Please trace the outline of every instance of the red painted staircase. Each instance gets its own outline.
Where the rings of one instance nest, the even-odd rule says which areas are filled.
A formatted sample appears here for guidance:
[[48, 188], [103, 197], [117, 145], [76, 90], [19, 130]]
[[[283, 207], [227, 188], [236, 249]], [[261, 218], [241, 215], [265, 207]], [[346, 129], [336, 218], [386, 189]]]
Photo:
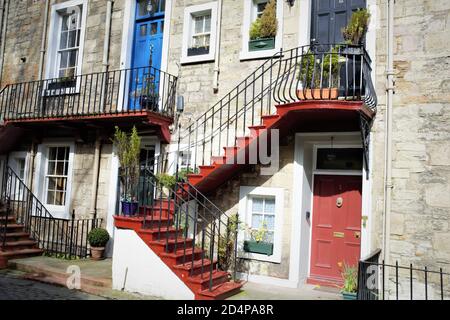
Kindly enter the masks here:
[[28, 257], [42, 255], [43, 250], [38, 247], [38, 243], [32, 239], [29, 233], [25, 232], [25, 228], [23, 224], [18, 224], [14, 216], [4, 203], [0, 202], [0, 269], [7, 267], [8, 260]]
[[[218, 226], [225, 216], [219, 217], [215, 213], [210, 212], [213, 221], [206, 219], [206, 215], [200, 215], [199, 211], [205, 212], [212, 209], [204, 207], [204, 202], [195, 197], [189, 186], [179, 182], [177, 191], [172, 191], [169, 199], [153, 199], [150, 205], [140, 206], [137, 216], [115, 216], [115, 226], [120, 229], [134, 230], [147, 245], [186, 285], [195, 294], [195, 299], [202, 300], [222, 300], [239, 292], [243, 284], [231, 279], [231, 274], [226, 270], [221, 270], [218, 260], [218, 243], [227, 227], [222, 224], [222, 232]], [[189, 212], [189, 208], [183, 205], [196, 200], [198, 208], [196, 212]], [[151, 186], [157, 189], [161, 188], [156, 177], [151, 174], [154, 182], [150, 182]], [[193, 229], [193, 232], [188, 232], [188, 229]]]
[[[278, 129], [280, 138], [290, 133], [298, 131], [299, 127], [308, 128], [308, 122], [316, 123], [316, 130], [323, 126], [323, 129], [332, 128], [331, 123], [333, 118], [340, 119], [345, 119], [348, 130], [358, 130], [358, 118], [361, 113], [368, 118], [372, 118], [374, 113], [360, 102], [334, 101], [304, 101], [300, 102], [281, 105], [276, 105], [276, 113], [272, 115], [265, 115], [261, 116], [260, 125], [254, 125], [248, 126], [250, 134], [246, 136], [235, 137], [236, 144], [232, 146], [223, 147], [224, 154], [220, 156], [211, 156], [211, 165], [202, 165], [198, 166], [199, 172], [195, 174], [187, 174], [189, 183], [193, 185], [202, 192], [209, 194], [236, 174], [248, 164], [250, 150], [258, 150], [259, 146], [259, 140], [263, 139], [267, 141], [268, 146], [270, 146], [271, 130]], [[330, 122], [326, 121], [329, 117]]]

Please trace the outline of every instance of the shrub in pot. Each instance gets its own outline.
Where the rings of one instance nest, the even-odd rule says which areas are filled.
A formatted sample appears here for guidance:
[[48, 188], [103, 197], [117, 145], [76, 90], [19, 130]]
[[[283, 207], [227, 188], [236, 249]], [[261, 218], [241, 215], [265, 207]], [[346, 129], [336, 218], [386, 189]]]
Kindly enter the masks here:
[[358, 45], [362, 45], [369, 26], [371, 15], [369, 11], [365, 7], [364, 9], [360, 9], [354, 12], [353, 13], [349, 22], [347, 26], [341, 29], [346, 44], [358, 46]]
[[122, 190], [121, 198], [122, 210], [122, 214], [127, 215], [133, 215], [137, 213], [139, 204], [137, 200], [137, 192], [139, 181], [139, 177], [140, 167], [139, 163], [140, 157], [140, 151], [141, 139], [138, 134], [136, 127], [133, 127], [132, 132], [128, 134], [122, 131], [116, 126], [113, 142], [116, 147], [117, 153], [121, 167], [120, 168], [120, 174]]
[[342, 275], [344, 282], [341, 292], [343, 296], [344, 300], [356, 300], [357, 296], [357, 271], [356, 267], [350, 266], [345, 263], [344, 262], [344, 266], [343, 270]]
[[88, 241], [90, 245], [91, 253], [91, 259], [94, 260], [100, 260], [104, 259], [104, 255], [105, 247], [108, 242], [110, 238], [109, 234], [106, 229], [100, 228], [93, 228], [88, 235]]
[[163, 197], [168, 198], [170, 194], [170, 190], [173, 190], [176, 184], [176, 177], [168, 174], [166, 173], [159, 173], [161, 174], [157, 174], [157, 178], [162, 191]]
[[298, 77], [300, 81], [301, 86], [297, 91], [297, 97], [301, 100], [309, 100], [316, 99], [320, 100], [337, 99], [339, 94], [338, 83], [341, 58], [338, 47], [333, 47], [329, 53], [325, 54], [316, 54], [310, 50], [302, 56], [302, 60], [299, 64], [299, 73]]
[[250, 39], [249, 44], [249, 51], [253, 51], [273, 49], [275, 46], [275, 39], [277, 32], [278, 24], [276, 16], [276, 0], [270, 0], [267, 4], [262, 14], [261, 18], [256, 19], [252, 24], [249, 31], [249, 35]]

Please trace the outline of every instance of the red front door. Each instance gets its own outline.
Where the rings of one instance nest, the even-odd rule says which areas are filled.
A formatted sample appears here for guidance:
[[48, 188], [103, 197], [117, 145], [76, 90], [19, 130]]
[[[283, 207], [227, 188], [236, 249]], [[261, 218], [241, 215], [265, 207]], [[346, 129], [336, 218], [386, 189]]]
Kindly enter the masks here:
[[311, 268], [310, 273], [310, 278], [311, 282], [341, 282], [342, 278], [341, 274], [344, 264], [356, 266], [360, 257], [362, 202], [362, 178], [359, 176], [344, 176], [316, 175], [314, 179], [314, 192], [312, 226]]

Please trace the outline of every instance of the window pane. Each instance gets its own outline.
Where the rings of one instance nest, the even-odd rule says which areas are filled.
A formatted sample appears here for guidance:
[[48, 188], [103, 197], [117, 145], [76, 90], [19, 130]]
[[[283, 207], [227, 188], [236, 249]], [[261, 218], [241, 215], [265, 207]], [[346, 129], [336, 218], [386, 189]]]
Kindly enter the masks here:
[[195, 26], [194, 33], [202, 33], [203, 31], [203, 16], [198, 16], [200, 17], [195, 17], [195, 22], [194, 20]]
[[67, 67], [68, 57], [68, 52], [61, 52], [60, 55], [60, 68], [62, 69]]
[[338, 148], [340, 149], [332, 148], [321, 148], [317, 150], [317, 163], [316, 165], [317, 169], [328, 170], [362, 170], [363, 166], [363, 153], [362, 149], [352, 148]]
[[55, 192], [55, 205], [65, 205], [65, 192]]
[[265, 206], [264, 211], [266, 213], [275, 213], [275, 199], [273, 198], [266, 198], [265, 202]]
[[58, 163], [57, 161], [56, 168], [56, 175], [64, 175], [64, 162], [60, 161]]
[[61, 191], [65, 191], [66, 189], [66, 178], [59, 178], [55, 181], [57, 181], [56, 188], [56, 190]]
[[60, 44], [60, 49], [64, 49], [67, 48], [68, 32], [63, 32], [61, 33]]
[[55, 190], [56, 186], [56, 178], [49, 177], [48, 180], [48, 190]]
[[68, 44], [67, 48], [72, 48], [77, 46], [77, 35], [78, 31], [76, 30], [72, 31], [69, 31], [68, 36]]
[[69, 52], [69, 56], [68, 67], [73, 67], [77, 65], [77, 62], [78, 50], [74, 50]]
[[53, 205], [55, 200], [55, 195], [54, 191], [50, 190], [49, 190], [47, 194], [47, 204]]
[[210, 32], [211, 28], [211, 16], [209, 15], [207, 16], [205, 16], [205, 23], [204, 32]]
[[56, 172], [56, 162], [52, 161], [49, 161], [48, 164], [48, 174], [50, 175], [54, 175]]
[[263, 215], [257, 214], [253, 214], [252, 217], [252, 223], [251, 227], [254, 229], [260, 229], [258, 228], [262, 227]]
[[262, 213], [263, 211], [263, 199], [261, 198], [253, 198], [252, 201], [252, 212], [258, 212]]
[[158, 24], [155, 22], [156, 23], [151, 23], [151, 26], [150, 35], [154, 35], [157, 34], [157, 28]]
[[61, 28], [62, 31], [67, 31], [68, 29], [68, 24], [69, 26], [68, 20], [69, 22], [69, 17], [68, 15], [64, 15], [62, 19], [62, 23]]
[[147, 34], [147, 24], [143, 24], [145, 25], [141, 25], [140, 28], [140, 36], [146, 36]]
[[265, 242], [266, 241], [270, 243], [274, 243], [274, 232], [268, 232], [266, 236]]
[[264, 220], [266, 224], [267, 229], [271, 231], [274, 231], [275, 225], [275, 216], [273, 215], [266, 215], [264, 219]]

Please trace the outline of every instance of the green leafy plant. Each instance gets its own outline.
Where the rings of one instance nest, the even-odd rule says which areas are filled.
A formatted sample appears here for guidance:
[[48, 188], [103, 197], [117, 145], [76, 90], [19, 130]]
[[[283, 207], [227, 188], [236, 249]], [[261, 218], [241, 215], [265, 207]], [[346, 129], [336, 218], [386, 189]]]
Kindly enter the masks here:
[[100, 228], [94, 228], [89, 232], [88, 237], [88, 241], [91, 246], [91, 247], [95, 247], [99, 248], [101, 247], [105, 247], [110, 238], [109, 234], [106, 229]]
[[340, 62], [339, 47], [333, 47], [330, 53], [323, 55], [314, 53], [310, 50], [302, 56], [302, 60], [299, 64], [300, 71], [298, 76], [303, 85], [304, 88], [319, 88], [322, 80], [322, 87], [328, 86], [331, 78], [330, 87], [337, 87], [338, 77], [340, 70]]
[[362, 42], [367, 32], [370, 21], [371, 16], [370, 12], [366, 9], [359, 9], [353, 13], [349, 22], [348, 25], [341, 30], [344, 38], [347, 44], [358, 45], [362, 44]]
[[176, 183], [176, 177], [166, 173], [159, 173], [161, 174], [157, 174], [157, 178], [160, 184], [161, 185], [169, 189], [173, 189], [175, 187]]
[[225, 233], [220, 235], [219, 239], [218, 248], [218, 262], [220, 270], [228, 270], [231, 268], [234, 256], [233, 254], [232, 254], [235, 248], [236, 236], [240, 222], [239, 221], [238, 214], [232, 214], [229, 218]]
[[139, 172], [140, 168], [139, 164], [140, 154], [141, 139], [138, 134], [136, 127], [133, 128], [130, 134], [122, 131], [116, 126], [113, 142], [116, 147], [117, 153], [121, 167], [121, 177], [124, 188], [123, 201], [136, 201], [137, 187], [139, 181]]
[[343, 272], [342, 270], [342, 275], [344, 282], [343, 286], [342, 287], [342, 292], [351, 293], [356, 293], [357, 291], [357, 271], [356, 267], [350, 266], [345, 263], [344, 262]]
[[276, 0], [270, 0], [267, 4], [263, 12], [261, 17], [257, 19], [251, 24], [249, 32], [250, 40], [262, 39], [269, 38], [274, 38], [277, 33], [278, 23], [276, 15]]
[[259, 243], [260, 242], [264, 242], [267, 238], [268, 231], [267, 226], [267, 224], [264, 220], [263, 222], [258, 229], [253, 229], [249, 227], [247, 227], [247, 230], [250, 235], [251, 239], [252, 240]]
[[178, 171], [178, 181], [182, 182], [186, 182], [187, 180], [187, 175], [190, 174], [194, 174], [198, 173], [198, 169], [196, 168], [183, 168]]

